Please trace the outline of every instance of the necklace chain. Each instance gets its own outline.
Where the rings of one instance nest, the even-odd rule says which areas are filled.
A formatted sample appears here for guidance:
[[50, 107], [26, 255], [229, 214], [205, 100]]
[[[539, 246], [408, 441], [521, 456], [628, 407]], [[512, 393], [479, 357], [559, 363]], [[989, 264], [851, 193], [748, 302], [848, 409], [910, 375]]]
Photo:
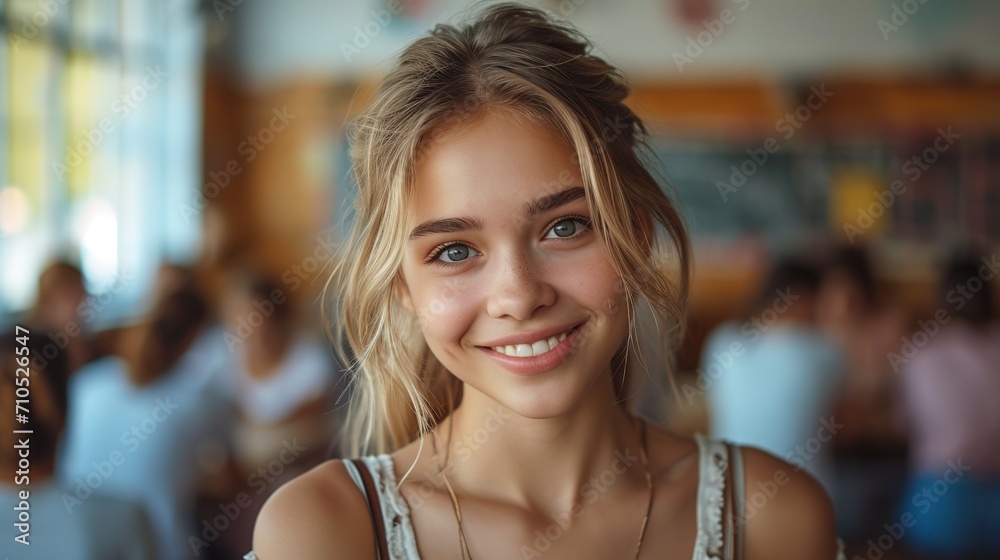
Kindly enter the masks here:
[[[637, 544], [635, 558], [638, 559], [651, 511], [653, 499], [653, 486], [646, 448], [647, 442], [646, 425], [636, 418], [639, 425], [641, 442], [640, 455], [644, 468], [648, 492], [648, 497], [646, 509], [640, 530]], [[459, 543], [463, 560], [472, 560], [471, 555], [464, 531], [460, 506], [456, 495], [444, 471], [444, 464], [438, 459], [438, 468], [451, 498], [455, 512], [458, 529]], [[438, 458], [437, 428], [432, 431], [434, 451], [434, 459]], [[450, 441], [452, 423], [449, 420], [449, 443]]]

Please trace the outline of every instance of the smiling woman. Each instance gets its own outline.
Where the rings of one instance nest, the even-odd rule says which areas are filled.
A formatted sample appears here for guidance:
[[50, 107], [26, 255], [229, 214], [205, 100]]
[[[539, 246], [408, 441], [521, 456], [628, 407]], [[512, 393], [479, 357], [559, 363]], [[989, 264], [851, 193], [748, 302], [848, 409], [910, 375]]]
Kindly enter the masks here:
[[[352, 131], [352, 155], [359, 188], [354, 225], [329, 281], [337, 311], [331, 322], [354, 381], [347, 431], [348, 452], [360, 459], [328, 461], [281, 488], [264, 506], [256, 523], [253, 557], [263, 560], [329, 558], [539, 558], [646, 558], [834, 560], [837, 554], [830, 502], [813, 479], [765, 452], [703, 437], [684, 438], [640, 420], [629, 409], [629, 382], [651, 375], [636, 365], [636, 306], [650, 307], [667, 351], [678, 336], [687, 292], [688, 239], [677, 209], [643, 163], [645, 126], [623, 102], [630, 90], [620, 72], [592, 53], [586, 38], [537, 9], [511, 4], [488, 6], [466, 26], [440, 25], [407, 48]], [[748, 516], [743, 487], [759, 483], [776, 487]]]

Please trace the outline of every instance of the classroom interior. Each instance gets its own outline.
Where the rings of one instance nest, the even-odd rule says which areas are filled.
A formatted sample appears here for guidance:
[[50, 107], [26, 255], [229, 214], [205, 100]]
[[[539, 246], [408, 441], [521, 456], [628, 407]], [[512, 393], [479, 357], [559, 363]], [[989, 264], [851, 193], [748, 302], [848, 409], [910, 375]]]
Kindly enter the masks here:
[[[1000, 558], [995, 535], [971, 552], [961, 530], [981, 515], [1000, 527], [1000, 417], [993, 403], [1000, 394], [998, 287], [1000, 235], [1000, 4], [986, 0], [623, 0], [536, 0], [532, 2], [578, 27], [628, 78], [633, 90], [626, 103], [647, 123], [652, 164], [679, 207], [691, 236], [693, 256], [685, 330], [674, 357], [650, 355], [646, 365], [658, 380], [640, 388], [643, 414], [681, 434], [720, 433], [713, 408], [734, 395], [712, 395], [716, 372], [757, 365], [724, 352], [729, 340], [767, 340], [782, 324], [806, 324], [840, 350], [837, 377], [812, 413], [817, 437], [773, 452], [821, 476], [835, 506], [848, 558], [891, 559]], [[476, 3], [463, 0], [169, 0], [0, 0], [0, 7], [0, 316], [6, 338], [16, 325], [39, 325], [46, 334], [36, 348], [54, 364], [63, 361], [69, 377], [108, 358], [135, 359], [158, 316], [201, 329], [189, 348], [166, 342], [164, 352], [187, 352], [180, 369], [217, 369], [172, 383], [203, 383], [201, 376], [226, 375], [224, 395], [201, 400], [195, 421], [213, 425], [192, 439], [142, 438], [80, 436], [100, 449], [149, 450], [162, 444], [172, 458], [161, 465], [195, 465], [181, 482], [186, 501], [143, 491], [135, 473], [87, 478], [91, 456], [50, 442], [51, 456], [37, 477], [63, 483], [78, 504], [52, 507], [83, 512], [103, 490], [137, 496], [151, 511], [148, 539], [166, 559], [236, 558], [249, 551], [255, 511], [283, 482], [340, 453], [337, 437], [349, 397], [349, 382], [330, 344], [323, 291], [334, 251], [350, 225], [353, 192], [347, 126], [365, 108], [395, 54], [438, 22], [455, 20]], [[919, 458], [943, 446], [922, 427], [947, 422], [954, 461], [969, 460], [982, 492], [951, 482], [951, 473], [929, 473]], [[778, 425], [801, 420], [775, 411], [802, 409], [794, 394], [762, 383], [732, 391], [778, 404], [758, 413]], [[806, 306], [784, 305], [774, 282], [785, 277], [808, 292]], [[80, 410], [133, 412], [108, 399], [66, 412], [68, 434]], [[198, 313], [178, 313], [190, 285], [197, 285]], [[919, 360], [944, 344], [954, 362]], [[908, 386], [909, 373], [953, 380]], [[71, 473], [58, 463], [71, 450], [82, 467]], [[922, 521], [948, 534], [916, 538]], [[278, 339], [276, 354], [250, 337]], [[789, 359], [789, 368], [812, 364], [812, 357]]]

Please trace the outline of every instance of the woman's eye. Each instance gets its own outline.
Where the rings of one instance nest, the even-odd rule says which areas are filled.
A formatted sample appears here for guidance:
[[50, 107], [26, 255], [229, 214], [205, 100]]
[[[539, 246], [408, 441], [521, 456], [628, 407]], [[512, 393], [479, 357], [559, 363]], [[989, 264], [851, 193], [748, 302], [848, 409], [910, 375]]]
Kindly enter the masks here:
[[[455, 242], [440, 246], [431, 252], [424, 262], [431, 264], [444, 266], [458, 264], [481, 253], [467, 244]], [[590, 228], [592, 224], [590, 220], [581, 216], [570, 216], [555, 222], [549, 230], [554, 236], [547, 235], [544, 239], [572, 239], [580, 236], [580, 232]]]
[[[560, 220], [553, 225], [549, 231], [555, 233], [555, 238], [568, 238], [573, 237], [579, 231], [586, 229], [590, 225], [590, 221], [586, 219], [578, 217], [571, 217]], [[554, 238], [547, 235], [546, 238]]]
[[440, 250], [437, 254], [433, 256], [434, 260], [445, 263], [457, 263], [479, 253], [467, 245], [461, 244], [453, 244], [447, 246]]

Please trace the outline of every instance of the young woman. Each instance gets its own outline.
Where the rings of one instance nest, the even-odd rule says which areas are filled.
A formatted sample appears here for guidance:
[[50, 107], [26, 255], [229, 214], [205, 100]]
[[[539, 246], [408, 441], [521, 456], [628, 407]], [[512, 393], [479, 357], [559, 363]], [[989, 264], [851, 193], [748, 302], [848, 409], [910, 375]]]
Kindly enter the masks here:
[[513, 4], [489, 6], [466, 27], [440, 25], [406, 49], [352, 133], [354, 169], [359, 185], [355, 221], [330, 283], [338, 292], [337, 340], [348, 341], [354, 381], [348, 448], [360, 461], [329, 461], [282, 487], [265, 503], [255, 526], [252, 558], [271, 560], [348, 558], [417, 559], [586, 558], [836, 560], [838, 553], [829, 500], [814, 479], [760, 450], [748, 448], [739, 453], [716, 440], [683, 438], [641, 421], [629, 412], [627, 379], [649, 375], [634, 363], [635, 305], [649, 305], [659, 319], [664, 343], [676, 337], [687, 289], [688, 241], [678, 213], [638, 156], [645, 126], [623, 102], [629, 90], [619, 71], [591, 53], [586, 39], [538, 10]]

